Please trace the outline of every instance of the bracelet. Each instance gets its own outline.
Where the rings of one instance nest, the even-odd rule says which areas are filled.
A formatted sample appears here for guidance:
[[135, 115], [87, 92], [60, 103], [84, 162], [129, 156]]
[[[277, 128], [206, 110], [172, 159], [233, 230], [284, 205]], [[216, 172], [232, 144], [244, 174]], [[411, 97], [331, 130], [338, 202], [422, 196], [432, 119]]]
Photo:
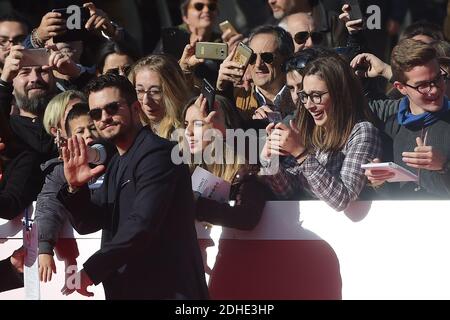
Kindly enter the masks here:
[[38, 28], [36, 28], [32, 30], [30, 40], [33, 47], [36, 48], [44, 47], [45, 43], [39, 37], [37, 33]]
[[294, 157], [296, 160], [297, 160], [302, 157], [307, 153], [307, 150], [306, 149], [303, 151], [298, 155]]

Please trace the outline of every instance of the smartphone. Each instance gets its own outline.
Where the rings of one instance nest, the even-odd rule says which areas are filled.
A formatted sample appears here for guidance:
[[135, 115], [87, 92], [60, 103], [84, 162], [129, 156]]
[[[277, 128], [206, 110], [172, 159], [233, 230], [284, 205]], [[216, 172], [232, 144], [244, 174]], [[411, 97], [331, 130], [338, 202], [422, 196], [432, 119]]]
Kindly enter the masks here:
[[221, 29], [222, 33], [224, 33], [228, 30], [231, 30], [230, 37], [238, 34], [238, 33], [232, 24], [227, 20], [224, 21], [219, 24], [220, 31]]
[[267, 112], [268, 119], [270, 123], [274, 123], [276, 124], [282, 121], [282, 117], [281, 113], [277, 111], [272, 111], [274, 112]]
[[37, 49], [23, 49], [22, 52], [23, 56], [20, 62], [20, 67], [41, 66], [48, 65], [49, 63], [49, 59], [50, 53], [47, 49], [43, 48], [39, 48]]
[[358, 0], [349, 0], [345, 2], [350, 5], [351, 9], [350, 13], [349, 11], [350, 16], [350, 20], [354, 20], [363, 19], [363, 16], [360, 5]]
[[228, 47], [226, 43], [204, 42], [197, 42], [196, 45], [195, 50], [195, 54], [196, 58], [201, 59], [221, 60], [225, 60], [228, 55]]
[[253, 50], [242, 42], [240, 42], [237, 47], [235, 53], [232, 58], [232, 61], [236, 62], [244, 66], [244, 70], [247, 67], [251, 57], [253, 54]]
[[203, 79], [202, 88], [201, 87], [201, 92], [204, 98], [206, 98], [207, 102], [207, 110], [208, 114], [214, 110], [215, 92], [215, 88], [205, 79]]
[[171, 27], [167, 28], [163, 28], [161, 31], [162, 46], [164, 54], [172, 55], [176, 60], [180, 59], [183, 53], [185, 46], [190, 43], [190, 37], [189, 33], [176, 27]]
[[[53, 37], [53, 43], [64, 42], [69, 42], [74, 41], [85, 40], [88, 36], [89, 31], [85, 29], [85, 25], [90, 17], [90, 13], [88, 8], [76, 6], [72, 6], [68, 8], [53, 9], [52, 12], [57, 12], [61, 14], [62, 18], [66, 20], [66, 26], [67, 30], [64, 34]], [[74, 9], [74, 7], [78, 7], [78, 9]], [[77, 16], [79, 11], [79, 18]]]

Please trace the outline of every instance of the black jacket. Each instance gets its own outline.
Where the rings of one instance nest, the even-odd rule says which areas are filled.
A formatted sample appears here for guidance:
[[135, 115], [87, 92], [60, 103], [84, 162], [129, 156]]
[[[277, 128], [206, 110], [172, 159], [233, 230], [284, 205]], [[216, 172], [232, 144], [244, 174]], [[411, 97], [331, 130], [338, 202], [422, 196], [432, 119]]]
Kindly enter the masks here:
[[28, 151], [24, 151], [15, 156], [12, 160], [8, 161], [3, 171], [3, 175], [0, 181], [0, 218], [11, 220], [18, 216], [27, 207], [34, 201], [41, 190], [44, 182], [44, 177], [40, 167], [40, 157], [36, 153]]
[[196, 215], [198, 220], [208, 222], [217, 225], [244, 230], [251, 230], [259, 223], [266, 201], [271, 200], [273, 196], [269, 188], [258, 180], [257, 174], [258, 172], [257, 165], [252, 168], [244, 166], [234, 177], [230, 192], [230, 199], [236, 201], [234, 206], [231, 206], [227, 203], [222, 203], [203, 197], [199, 197], [196, 204]]
[[19, 288], [24, 286], [23, 279], [23, 274], [16, 271], [12, 265], [9, 256], [7, 259], [0, 261], [0, 292], [6, 291]]
[[74, 227], [79, 233], [90, 233], [102, 229], [102, 248], [89, 258], [84, 265], [85, 271], [96, 285], [102, 281], [107, 299], [204, 299], [208, 296], [203, 266], [194, 225], [194, 201], [188, 167], [184, 165], [174, 165], [171, 159], [172, 143], [159, 137], [145, 127], [140, 132], [128, 152], [121, 156], [115, 156], [108, 167], [103, 185], [90, 200], [87, 186], [74, 194], [67, 193], [67, 188], [63, 188], [59, 194], [60, 199], [71, 213]]

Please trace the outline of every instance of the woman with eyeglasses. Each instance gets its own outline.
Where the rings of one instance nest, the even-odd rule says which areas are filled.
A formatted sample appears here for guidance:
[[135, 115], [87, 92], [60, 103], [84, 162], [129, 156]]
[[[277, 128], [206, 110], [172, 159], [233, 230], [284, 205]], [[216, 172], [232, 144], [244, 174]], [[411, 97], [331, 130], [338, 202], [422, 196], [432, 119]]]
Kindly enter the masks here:
[[295, 105], [299, 104], [298, 93], [302, 90], [303, 74], [302, 76], [303, 71], [308, 63], [313, 60], [321, 56], [325, 56], [331, 52], [331, 50], [321, 47], [312, 47], [314, 48], [309, 48], [296, 52], [294, 55], [287, 59], [284, 65], [284, 70], [286, 73], [286, 85], [289, 90], [291, 94], [292, 99]]
[[129, 75], [129, 79], [135, 87], [139, 101], [141, 105], [141, 119], [143, 123], [150, 126], [155, 133], [164, 138], [169, 139], [173, 131], [181, 126], [181, 117], [182, 107], [189, 98], [191, 93], [180, 68], [176, 61], [171, 57], [164, 55], [150, 55], [139, 60], [132, 68]]
[[369, 120], [371, 116], [360, 85], [348, 64], [336, 54], [330, 54], [325, 57], [320, 57], [308, 63], [303, 72], [303, 87], [299, 94], [300, 108], [296, 121], [291, 120], [289, 127], [281, 123], [269, 125], [266, 129], [268, 137], [262, 153], [265, 163], [273, 161], [273, 157], [281, 157], [280, 166], [274, 175], [263, 175], [264, 179], [279, 199], [296, 199], [309, 195], [324, 201], [337, 211], [345, 210], [352, 201], [356, 200], [366, 183], [364, 171], [360, 166], [369, 162], [380, 155], [381, 145], [378, 130]]

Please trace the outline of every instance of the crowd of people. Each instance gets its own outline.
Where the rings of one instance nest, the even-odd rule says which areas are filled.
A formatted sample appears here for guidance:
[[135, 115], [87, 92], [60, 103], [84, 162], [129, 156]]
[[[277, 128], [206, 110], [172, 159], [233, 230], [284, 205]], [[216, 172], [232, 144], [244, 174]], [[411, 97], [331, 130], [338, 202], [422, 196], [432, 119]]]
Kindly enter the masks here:
[[[77, 288], [64, 283], [63, 294], [70, 294], [75, 291], [90, 297], [89, 285], [103, 283], [106, 299], [205, 299], [209, 297], [201, 251], [195, 228], [195, 221], [250, 231], [259, 224], [266, 200], [321, 200], [337, 211], [343, 211], [355, 200], [390, 199], [448, 199], [450, 195], [450, 105], [447, 95], [450, 48], [441, 26], [425, 21], [412, 22], [402, 33], [388, 61], [371, 49], [373, 32], [366, 29], [364, 19], [352, 19], [352, 7], [344, 1], [267, 0], [273, 14], [267, 22], [244, 34], [229, 29], [221, 34], [217, 30], [218, 0], [184, 0], [179, 4], [183, 23], [175, 28], [185, 36], [186, 43], [177, 43], [182, 49], [176, 54], [163, 38], [149, 55], [141, 55], [132, 34], [114, 22], [108, 14], [89, 2], [82, 6], [89, 13], [82, 38], [59, 41], [67, 33], [66, 20], [60, 12], [48, 11], [34, 29], [18, 11], [0, 17], [0, 218], [11, 220], [19, 216], [36, 200], [35, 221], [38, 226], [40, 280], [48, 282], [56, 271], [54, 255], [65, 262], [66, 280], [75, 275], [80, 280]], [[229, 183], [231, 204], [211, 199], [193, 189], [190, 176], [199, 167]], [[78, 247], [74, 239], [58, 239], [67, 224], [82, 235], [102, 230], [102, 246], [77, 270]], [[19, 249], [9, 258], [0, 262], [0, 290], [22, 286], [23, 250]], [[195, 55], [198, 42], [226, 43], [228, 55], [224, 60], [201, 59]], [[392, 162], [416, 175], [416, 181], [389, 182], [396, 174], [382, 167], [363, 169], [363, 164]], [[101, 45], [92, 62], [82, 55], [88, 48], [84, 37], [95, 39]], [[235, 55], [241, 42], [252, 50], [247, 64], [236, 62]], [[211, 104], [203, 89], [204, 78], [215, 85], [216, 96]], [[47, 54], [45, 63], [29, 62], [30, 55], [39, 52]], [[185, 159], [181, 164], [174, 161], [174, 153]], [[389, 19], [389, 30], [393, 34], [396, 24]], [[102, 161], [91, 160], [99, 151]], [[403, 1], [398, 1], [394, 9], [402, 8]]]

